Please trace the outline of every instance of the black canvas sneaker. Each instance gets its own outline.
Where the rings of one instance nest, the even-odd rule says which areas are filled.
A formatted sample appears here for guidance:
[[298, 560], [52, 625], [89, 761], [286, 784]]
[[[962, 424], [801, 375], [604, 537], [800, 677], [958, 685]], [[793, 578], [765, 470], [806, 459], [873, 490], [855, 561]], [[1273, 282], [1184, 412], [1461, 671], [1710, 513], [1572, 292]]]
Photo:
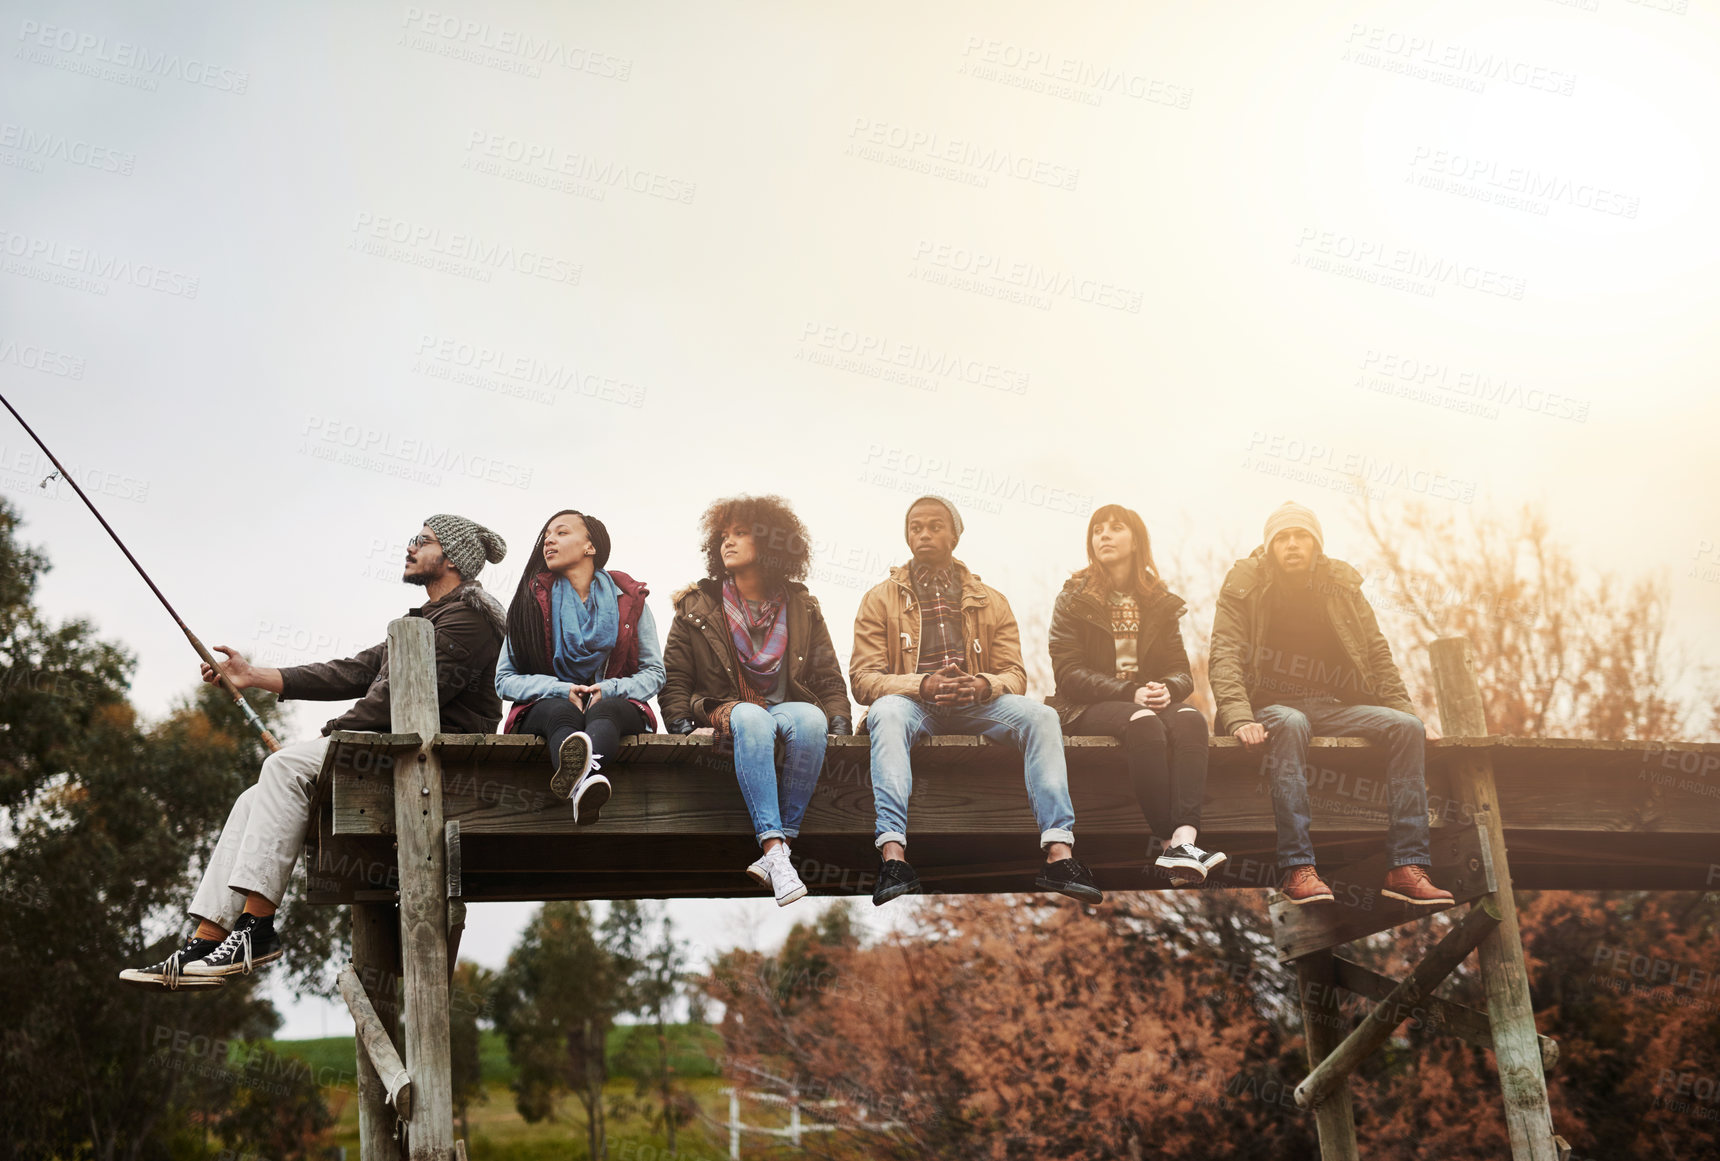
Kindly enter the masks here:
[[1165, 850], [1155, 861], [1155, 866], [1166, 871], [1172, 881], [1180, 885], [1189, 885], [1204, 882], [1210, 871], [1227, 860], [1227, 856], [1222, 852], [1207, 852], [1192, 844], [1180, 844]]
[[247, 974], [282, 957], [283, 949], [274, 928], [273, 917], [260, 917], [243, 913], [236, 925], [214, 950], [199, 959], [186, 962], [182, 971], [188, 976], [219, 977], [236, 974]]
[[197, 938], [194, 934], [188, 937], [184, 945], [159, 963], [146, 968], [126, 969], [119, 973], [120, 980], [128, 984], [151, 989], [184, 990], [195, 990], [223, 986], [224, 979], [195, 976], [187, 977], [184, 973], [185, 964], [200, 959], [220, 946], [219, 941]]
[[1094, 882], [1090, 871], [1072, 857], [1042, 866], [1035, 884], [1042, 889], [1055, 891], [1083, 902], [1096, 903], [1102, 902], [1103, 895]]
[[905, 861], [892, 859], [883, 862], [878, 875], [878, 883], [872, 898], [874, 906], [880, 906], [904, 894], [920, 892], [921, 884], [913, 868]]

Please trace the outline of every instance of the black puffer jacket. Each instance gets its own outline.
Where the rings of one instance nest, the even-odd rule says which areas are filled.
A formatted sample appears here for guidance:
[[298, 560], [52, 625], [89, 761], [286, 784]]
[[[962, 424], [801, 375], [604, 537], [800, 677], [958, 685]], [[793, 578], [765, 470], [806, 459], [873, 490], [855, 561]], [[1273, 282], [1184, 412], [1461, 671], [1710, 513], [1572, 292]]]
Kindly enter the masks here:
[[1105, 701], [1130, 701], [1146, 681], [1164, 682], [1173, 702], [1185, 700], [1193, 691], [1194, 683], [1177, 619], [1187, 610], [1184, 600], [1165, 590], [1142, 603], [1137, 650], [1140, 682], [1129, 682], [1116, 677], [1116, 652], [1108, 605], [1085, 589], [1085, 580], [1078, 575], [1066, 582], [1054, 604], [1049, 633], [1049, 647], [1055, 679], [1055, 693], [1046, 700], [1066, 726], [1090, 705]]

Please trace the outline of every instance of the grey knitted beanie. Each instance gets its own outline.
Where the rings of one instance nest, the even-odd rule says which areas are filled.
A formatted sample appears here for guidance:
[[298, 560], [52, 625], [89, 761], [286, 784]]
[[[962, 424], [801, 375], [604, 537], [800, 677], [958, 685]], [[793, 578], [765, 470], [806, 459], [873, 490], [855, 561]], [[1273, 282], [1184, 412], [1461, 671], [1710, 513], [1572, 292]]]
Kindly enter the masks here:
[[507, 549], [506, 541], [495, 532], [471, 520], [453, 514], [436, 514], [423, 521], [440, 540], [446, 560], [467, 580], [474, 579], [487, 562], [496, 563], [504, 559]]
[[914, 507], [924, 501], [931, 501], [942, 505], [948, 513], [955, 535], [955, 539], [958, 543], [963, 531], [963, 521], [954, 504], [948, 498], [930, 494], [926, 494], [917, 498], [910, 503], [904, 516], [904, 534], [907, 534], [907, 523]]
[[1280, 532], [1290, 528], [1299, 528], [1310, 533], [1315, 540], [1318, 551], [1324, 552], [1322, 527], [1311, 509], [1292, 501], [1287, 501], [1271, 513], [1266, 522], [1264, 530], [1264, 542], [1269, 551], [1273, 540]]

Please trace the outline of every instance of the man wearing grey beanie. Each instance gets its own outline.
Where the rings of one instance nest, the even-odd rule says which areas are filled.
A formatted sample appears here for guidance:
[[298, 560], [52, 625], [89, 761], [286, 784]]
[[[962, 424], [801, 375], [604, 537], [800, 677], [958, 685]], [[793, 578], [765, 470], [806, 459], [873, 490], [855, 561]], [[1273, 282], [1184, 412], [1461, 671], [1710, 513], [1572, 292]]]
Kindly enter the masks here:
[[850, 679], [855, 700], [868, 707], [865, 728], [871, 737], [870, 768], [875, 804], [875, 844], [882, 858], [874, 905], [920, 890], [918, 877], [906, 860], [907, 810], [912, 790], [911, 750], [919, 738], [945, 734], [981, 735], [1022, 751], [1027, 789], [1045, 858], [1035, 885], [1090, 903], [1103, 899], [1089, 871], [1075, 860], [1072, 812], [1058, 713], [1041, 701], [1024, 696], [1027, 685], [1017, 624], [1007, 600], [952, 556], [964, 528], [957, 508], [946, 498], [928, 495], [913, 500], [905, 517], [905, 532], [913, 559], [863, 596], [856, 617]]
[[[358, 700], [349, 710], [322, 726], [322, 737], [285, 746], [264, 760], [258, 782], [238, 796], [187, 912], [197, 927], [180, 948], [152, 967], [121, 971], [121, 981], [155, 990], [205, 989], [223, 986], [226, 978], [276, 961], [283, 951], [273, 920], [303, 846], [312, 815], [316, 780], [326, 757], [329, 733], [336, 730], [391, 732], [387, 640], [348, 659], [282, 668], [256, 666], [228, 645], [215, 647], [226, 659], [223, 669], [237, 689], [258, 688], [277, 694], [281, 700]], [[427, 602], [408, 612], [432, 623], [442, 733], [493, 733], [503, 709], [494, 688], [496, 662], [505, 632], [505, 610], [475, 579], [485, 563], [503, 560], [507, 544], [491, 530], [459, 515], [438, 514], [426, 520], [420, 533], [407, 541], [402, 581], [425, 588]], [[205, 664], [203, 680], [214, 683], [216, 673]]]
[[1362, 737], [1386, 750], [1389, 825], [1386, 841], [1388, 871], [1381, 894], [1429, 910], [1453, 904], [1453, 895], [1431, 883], [1425, 777], [1425, 742], [1439, 734], [1418, 718], [1371, 606], [1361, 591], [1363, 576], [1348, 563], [1325, 556], [1322, 526], [1310, 508], [1288, 501], [1268, 515], [1262, 545], [1232, 567], [1223, 584], [1215, 613], [1209, 668], [1219, 735], [1234, 735], [1252, 750], [1265, 747], [1265, 767], [1273, 788], [1281, 892], [1293, 904], [1331, 903], [1335, 897], [1317, 873], [1310, 833], [1312, 814], [1306, 779], [1308, 743], [1313, 736]]

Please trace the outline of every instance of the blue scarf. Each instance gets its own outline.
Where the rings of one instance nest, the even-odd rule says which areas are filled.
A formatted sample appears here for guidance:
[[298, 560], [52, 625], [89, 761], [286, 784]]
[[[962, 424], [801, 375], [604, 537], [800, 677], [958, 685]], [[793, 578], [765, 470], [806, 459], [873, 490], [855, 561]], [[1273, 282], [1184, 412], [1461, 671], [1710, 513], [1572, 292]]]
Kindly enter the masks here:
[[597, 684], [603, 663], [617, 643], [619, 624], [618, 586], [605, 570], [594, 572], [588, 598], [582, 602], [569, 580], [558, 575], [552, 586], [552, 639], [554, 646], [552, 668], [556, 677], [575, 684], [588, 685]]

